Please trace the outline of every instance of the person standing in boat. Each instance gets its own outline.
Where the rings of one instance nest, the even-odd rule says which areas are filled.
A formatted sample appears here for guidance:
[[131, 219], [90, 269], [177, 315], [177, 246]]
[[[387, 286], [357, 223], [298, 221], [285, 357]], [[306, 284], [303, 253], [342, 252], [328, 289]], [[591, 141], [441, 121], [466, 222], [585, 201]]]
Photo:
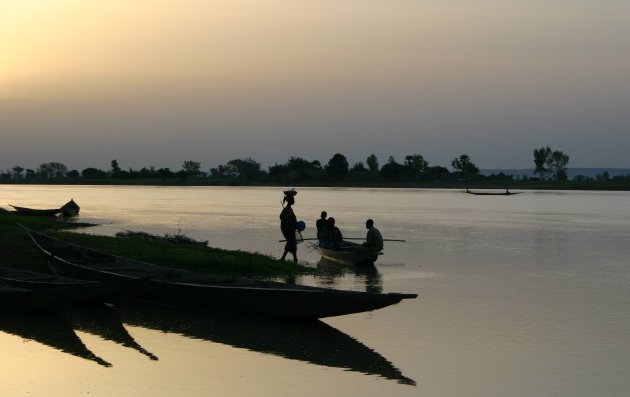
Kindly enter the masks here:
[[366, 241], [362, 244], [367, 248], [373, 251], [377, 252], [383, 250], [383, 239], [381, 234], [379, 230], [374, 227], [374, 222], [371, 218], [366, 221], [366, 228], [368, 231], [366, 237]]
[[317, 237], [317, 238], [320, 242], [320, 245], [323, 240], [323, 234], [327, 224], [327, 213], [326, 211], [322, 211], [320, 217], [321, 218], [316, 221]]
[[291, 253], [296, 264], [297, 262], [297, 243], [295, 230], [296, 230], [297, 219], [292, 207], [295, 202], [295, 196], [298, 192], [293, 189], [292, 190], [284, 191], [284, 196], [283, 203], [284, 207], [280, 215], [281, 224], [280, 225], [281, 231], [286, 240], [286, 242], [281, 260], [285, 260], [287, 254]]

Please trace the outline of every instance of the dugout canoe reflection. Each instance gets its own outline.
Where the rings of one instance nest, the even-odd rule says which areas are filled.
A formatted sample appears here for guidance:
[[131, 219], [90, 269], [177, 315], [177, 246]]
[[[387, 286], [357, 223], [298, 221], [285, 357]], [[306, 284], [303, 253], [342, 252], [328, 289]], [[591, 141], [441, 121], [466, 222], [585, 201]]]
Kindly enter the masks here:
[[47, 313], [27, 314], [2, 312], [0, 316], [0, 331], [20, 337], [26, 340], [31, 340], [68, 354], [91, 361], [106, 367], [111, 367], [111, 364], [98, 356], [90, 350], [87, 347], [75, 332], [70, 324], [64, 317], [57, 313]]
[[409, 385], [415, 385], [415, 381], [405, 376], [388, 360], [381, 355], [350, 336], [320, 321], [293, 322], [269, 319], [213, 314], [193, 310], [133, 301], [128, 301], [117, 306], [124, 324], [156, 330], [167, 333], [174, 333], [191, 338], [229, 345], [234, 347], [324, 366], [343, 369], [370, 375], [374, 375]]

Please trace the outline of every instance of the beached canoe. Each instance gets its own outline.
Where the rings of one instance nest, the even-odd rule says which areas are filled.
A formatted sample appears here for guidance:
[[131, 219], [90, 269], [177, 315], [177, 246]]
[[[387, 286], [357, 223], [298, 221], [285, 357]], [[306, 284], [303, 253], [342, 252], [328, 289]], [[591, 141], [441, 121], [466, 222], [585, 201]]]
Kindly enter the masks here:
[[11, 285], [11, 284], [0, 279], [0, 308], [7, 310], [22, 311], [26, 311], [55, 309], [71, 305], [80, 302], [97, 301], [112, 293], [109, 286], [101, 283], [96, 283], [99, 285], [87, 285], [83, 284], [41, 288], [25, 288]]
[[367, 249], [360, 244], [343, 240], [340, 249], [332, 249], [319, 246], [319, 249], [323, 257], [335, 261], [353, 264], [373, 264], [377, 259], [379, 255], [382, 255], [382, 251], [375, 251]]
[[160, 266], [104, 253], [64, 241], [27, 229], [22, 226], [39, 249], [47, 258], [57, 273], [69, 277], [94, 280], [118, 280], [153, 277], [147, 281], [147, 286], [125, 295], [130, 298], [225, 313], [293, 319], [314, 319], [375, 310], [398, 303], [404, 299], [416, 298], [418, 294], [390, 293], [371, 293], [306, 286], [278, 282], [221, 277], [169, 267]]
[[14, 208], [16, 214], [21, 215], [41, 216], [52, 217], [56, 216], [57, 214], [61, 212], [61, 208], [51, 209], [36, 209], [11, 205], [10, 206]]
[[90, 286], [99, 287], [103, 283], [96, 281], [79, 280], [54, 275], [14, 268], [6, 267], [0, 267], [0, 279], [11, 286], [30, 289], [36, 289], [51, 288], [69, 286], [76, 286], [80, 285], [88, 287]]
[[70, 201], [65, 204], [60, 208], [61, 216], [64, 217], [70, 217], [75, 216], [79, 214], [80, 208], [72, 198]]
[[36, 209], [11, 205], [10, 206], [14, 208], [16, 214], [21, 215], [43, 216], [52, 217], [59, 215], [63, 217], [70, 217], [78, 215], [80, 208], [72, 198], [71, 200], [59, 208], [47, 209]]

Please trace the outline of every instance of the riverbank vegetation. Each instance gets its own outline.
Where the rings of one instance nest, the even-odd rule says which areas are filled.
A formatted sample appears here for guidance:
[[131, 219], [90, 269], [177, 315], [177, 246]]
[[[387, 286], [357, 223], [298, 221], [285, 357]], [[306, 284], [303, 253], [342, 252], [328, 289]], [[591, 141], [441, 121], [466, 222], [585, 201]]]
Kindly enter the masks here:
[[568, 172], [569, 156], [559, 150], [545, 146], [533, 151], [533, 167], [530, 173], [511, 174], [500, 172], [485, 175], [466, 153], [458, 156], [451, 161], [451, 169], [438, 165], [430, 165], [421, 154], [407, 154], [403, 162], [399, 162], [391, 155], [382, 166], [375, 154], [370, 154], [365, 161], [350, 165], [343, 154], [337, 153], [324, 164], [317, 160], [310, 161], [300, 157], [292, 157], [282, 164], [277, 163], [265, 170], [253, 158], [235, 159], [203, 172], [201, 162], [189, 160], [184, 161], [180, 170], [173, 171], [168, 168], [146, 167], [136, 170], [131, 168], [124, 170], [115, 159], [107, 170], [90, 167], [81, 170], [69, 170], [64, 164], [57, 162], [42, 163], [37, 169], [27, 169], [18, 165], [9, 170], [0, 172], [0, 183], [123, 185], [174, 185], [197, 186], [258, 186], [377, 187], [438, 188], [559, 189], [630, 190], [630, 175], [610, 175], [606, 170], [595, 176], [575, 175], [570, 179]]
[[[160, 238], [143, 233], [123, 233], [119, 237], [101, 236], [91, 234], [72, 232], [72, 229], [93, 226], [83, 223], [58, 221], [54, 218], [46, 218], [8, 214], [0, 214], [0, 262], [2, 266], [14, 267], [43, 272], [49, 272], [46, 262], [22, 229], [16, 223], [21, 223], [30, 228], [97, 250], [155, 264], [235, 277], [275, 278], [290, 277], [301, 274], [312, 274], [316, 272], [314, 268], [277, 260], [268, 255], [239, 251], [225, 250], [206, 246], [203, 242], [191, 243], [190, 239]], [[186, 240], [183, 244], [176, 240]]]

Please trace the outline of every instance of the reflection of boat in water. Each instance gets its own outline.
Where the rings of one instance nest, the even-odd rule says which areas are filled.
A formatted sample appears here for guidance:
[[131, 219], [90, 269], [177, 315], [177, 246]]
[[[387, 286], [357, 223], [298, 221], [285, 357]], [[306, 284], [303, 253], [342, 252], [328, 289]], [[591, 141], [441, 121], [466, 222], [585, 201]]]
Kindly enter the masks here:
[[122, 320], [126, 324], [167, 332], [175, 333], [191, 338], [215, 342], [249, 350], [328, 367], [341, 368], [370, 375], [375, 375], [404, 384], [415, 385], [415, 381], [404, 376], [392, 363], [376, 352], [344, 333], [318, 320], [302, 322], [291, 322], [269, 319], [223, 315], [133, 301], [127, 301], [119, 306]]
[[373, 263], [363, 264], [358, 265], [331, 260], [325, 257], [322, 257], [317, 264], [317, 268], [324, 275], [320, 277], [325, 279], [328, 275], [328, 284], [334, 284], [337, 277], [350, 273], [360, 280], [365, 286], [366, 292], [374, 293], [378, 293], [382, 292], [382, 278], [376, 267]]
[[372, 293], [339, 290], [267, 281], [223, 278], [176, 268], [160, 266], [99, 252], [32, 231], [22, 226], [40, 250], [49, 260], [56, 273], [75, 278], [95, 280], [126, 280], [140, 278], [148, 278], [146, 287], [136, 289], [129, 297], [185, 307], [193, 307], [206, 310], [226, 313], [294, 319], [312, 319], [374, 310], [395, 304], [404, 299], [416, 298], [418, 294], [386, 293]]
[[119, 312], [116, 308], [103, 304], [94, 304], [92, 305], [79, 305], [68, 308], [63, 311], [63, 315], [68, 319], [74, 329], [91, 334], [135, 350], [145, 355], [153, 360], [159, 360], [156, 356], [145, 349], [131, 336], [122, 323]]
[[360, 244], [344, 240], [339, 248], [340, 249], [334, 249], [318, 246], [322, 256], [331, 260], [345, 263], [358, 264], [373, 264], [382, 253], [381, 251], [376, 251], [370, 250]]
[[31, 314], [3, 313], [0, 317], [0, 331], [20, 337], [28, 340], [32, 340], [60, 351], [109, 367], [112, 365], [89, 350], [76, 334], [66, 319], [55, 313], [40, 313], [36, 315]]

